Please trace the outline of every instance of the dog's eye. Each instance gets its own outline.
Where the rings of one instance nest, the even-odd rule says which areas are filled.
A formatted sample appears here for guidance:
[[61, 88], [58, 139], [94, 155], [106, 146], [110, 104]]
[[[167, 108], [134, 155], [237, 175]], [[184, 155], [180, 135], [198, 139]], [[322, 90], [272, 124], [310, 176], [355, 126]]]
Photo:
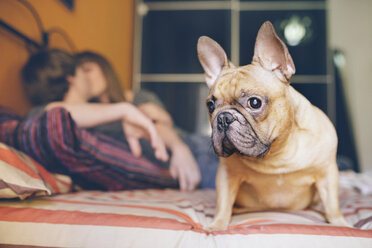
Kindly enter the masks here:
[[213, 112], [215, 109], [214, 101], [210, 100], [208, 100], [207, 103], [207, 107], [210, 114], [213, 113]]
[[262, 103], [260, 99], [256, 97], [253, 97], [249, 99], [248, 102], [250, 107], [254, 109], [259, 109], [262, 105]]

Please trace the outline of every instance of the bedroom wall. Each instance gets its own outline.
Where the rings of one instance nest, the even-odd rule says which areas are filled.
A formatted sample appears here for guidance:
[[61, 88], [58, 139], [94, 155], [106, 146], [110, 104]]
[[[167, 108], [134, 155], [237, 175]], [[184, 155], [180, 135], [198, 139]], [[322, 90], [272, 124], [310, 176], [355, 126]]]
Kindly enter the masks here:
[[346, 59], [346, 64], [342, 72], [344, 80], [346, 97], [351, 117], [356, 141], [359, 160], [362, 171], [372, 170], [372, 154], [371, 150], [372, 146], [372, 113], [371, 109], [372, 103], [372, 77], [371, 73], [372, 67], [372, 30], [371, 26], [372, 22], [372, 17], [371, 13], [372, 7], [372, 1], [368, 0], [329, 0], [329, 17], [330, 43], [331, 47], [340, 49], [344, 52]]
[[[96, 0], [83, 1], [77, 0], [73, 11], [68, 10], [59, 0], [28, 0], [34, 7], [40, 16], [45, 29], [56, 27], [63, 28], [75, 44], [77, 51], [88, 49], [96, 51], [105, 55], [112, 63], [119, 75], [125, 88], [129, 88], [131, 83], [132, 60], [133, 4], [134, 0], [112, 0], [108, 1]], [[20, 69], [28, 57], [28, 53], [23, 42], [0, 27], [0, 105], [5, 105], [11, 107], [22, 115], [29, 109], [30, 105], [26, 99], [22, 89], [19, 74]], [[40, 41], [40, 33], [33, 17], [28, 10], [17, 1], [11, 0], [2, 0], [0, 3], [0, 19], [6, 22], [35, 40]], [[64, 49], [72, 51], [62, 37], [58, 34], [53, 34], [50, 41], [50, 46]]]

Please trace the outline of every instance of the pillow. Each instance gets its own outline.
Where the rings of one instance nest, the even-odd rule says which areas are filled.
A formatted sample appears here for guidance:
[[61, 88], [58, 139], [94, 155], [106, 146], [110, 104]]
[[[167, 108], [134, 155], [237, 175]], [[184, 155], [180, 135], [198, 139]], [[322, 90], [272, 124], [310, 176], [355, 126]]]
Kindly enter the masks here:
[[7, 198], [18, 198], [22, 200], [28, 197], [32, 196], [49, 195], [59, 193], [66, 193], [71, 191], [72, 182], [68, 176], [55, 174], [54, 175], [45, 170], [42, 166], [27, 155], [17, 150], [2, 143], [0, 143], [0, 199]]

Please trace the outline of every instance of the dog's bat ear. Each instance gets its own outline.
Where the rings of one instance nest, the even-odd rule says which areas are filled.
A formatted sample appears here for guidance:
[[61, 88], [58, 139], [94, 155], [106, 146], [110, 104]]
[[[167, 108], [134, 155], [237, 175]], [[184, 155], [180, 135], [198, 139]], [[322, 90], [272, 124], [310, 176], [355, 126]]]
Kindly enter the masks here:
[[221, 46], [217, 42], [210, 38], [205, 36], [199, 38], [197, 46], [197, 51], [199, 60], [205, 72], [206, 82], [209, 88], [211, 88], [222, 71], [223, 67], [230, 64], [228, 60], [225, 52]]
[[263, 67], [268, 70], [275, 72], [280, 72], [280, 74], [284, 76], [288, 81], [295, 72], [295, 67], [291, 56], [286, 45], [277, 35], [271, 22], [267, 21], [261, 26], [258, 32], [255, 45], [254, 52], [253, 62], [257, 62]]

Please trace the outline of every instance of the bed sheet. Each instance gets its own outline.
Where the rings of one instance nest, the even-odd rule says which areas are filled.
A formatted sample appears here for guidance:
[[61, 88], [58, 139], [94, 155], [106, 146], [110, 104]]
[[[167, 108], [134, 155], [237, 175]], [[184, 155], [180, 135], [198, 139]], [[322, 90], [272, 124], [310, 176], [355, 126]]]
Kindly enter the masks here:
[[311, 210], [297, 211], [282, 211], [250, 212], [233, 215], [231, 223], [227, 231], [206, 232], [202, 227], [211, 222], [215, 209], [215, 190], [199, 190], [192, 192], [181, 192], [177, 190], [145, 190], [112, 192], [88, 191], [37, 198], [21, 201], [0, 201], [0, 247], [24, 247], [28, 246], [39, 247], [339, 247], [372, 247], [372, 195], [357, 192], [350, 187], [340, 189], [340, 202], [342, 211], [346, 218], [353, 228], [333, 226], [326, 223], [320, 205]]

